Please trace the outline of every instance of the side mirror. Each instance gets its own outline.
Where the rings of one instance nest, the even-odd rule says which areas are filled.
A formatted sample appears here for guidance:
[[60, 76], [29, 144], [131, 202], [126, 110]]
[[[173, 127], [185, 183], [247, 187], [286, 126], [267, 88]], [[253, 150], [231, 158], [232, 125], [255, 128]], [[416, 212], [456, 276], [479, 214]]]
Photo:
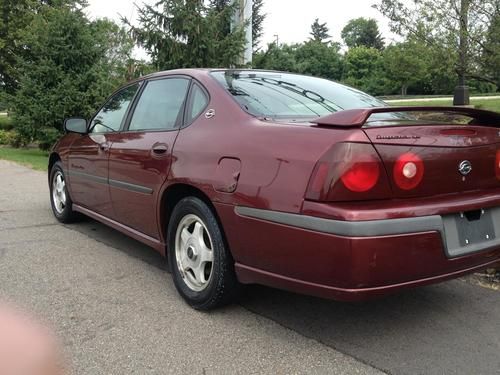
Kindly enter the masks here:
[[87, 134], [87, 120], [86, 120], [82, 118], [70, 118], [65, 120], [64, 124], [64, 128], [66, 132], [69, 132], [83, 134]]

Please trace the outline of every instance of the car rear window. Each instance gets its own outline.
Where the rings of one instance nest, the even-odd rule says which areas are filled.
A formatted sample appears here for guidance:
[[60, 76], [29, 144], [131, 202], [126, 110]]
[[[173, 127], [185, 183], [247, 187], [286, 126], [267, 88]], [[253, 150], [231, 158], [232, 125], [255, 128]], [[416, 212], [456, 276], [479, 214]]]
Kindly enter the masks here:
[[226, 71], [216, 71], [212, 72], [213, 77], [235, 98], [244, 109], [255, 116], [271, 118], [309, 119], [324, 116], [337, 111], [348, 109], [387, 106], [384, 102], [358, 90], [324, 79], [287, 73], [228, 70]]

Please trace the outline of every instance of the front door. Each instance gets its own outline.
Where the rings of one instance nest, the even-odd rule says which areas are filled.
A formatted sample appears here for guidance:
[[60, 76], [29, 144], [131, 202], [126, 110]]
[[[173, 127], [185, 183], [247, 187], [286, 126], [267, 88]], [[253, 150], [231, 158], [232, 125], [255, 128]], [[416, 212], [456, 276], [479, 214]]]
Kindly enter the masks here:
[[184, 105], [191, 79], [184, 77], [174, 77], [152, 80], [147, 82], [131, 114], [123, 132], [111, 135], [112, 144], [110, 149], [109, 168], [109, 177], [110, 193], [116, 220], [151, 237], [159, 239], [159, 234], [157, 212], [157, 205], [160, 189], [167, 178], [170, 169], [172, 152], [182, 121]]
[[68, 157], [69, 186], [73, 202], [108, 217], [112, 215], [112, 208], [108, 184], [108, 167], [109, 151], [111, 144], [111, 134], [119, 131], [124, 121], [127, 111], [138, 88], [138, 84], [134, 84], [123, 89], [111, 97], [91, 121], [88, 134], [83, 135], [72, 144]]

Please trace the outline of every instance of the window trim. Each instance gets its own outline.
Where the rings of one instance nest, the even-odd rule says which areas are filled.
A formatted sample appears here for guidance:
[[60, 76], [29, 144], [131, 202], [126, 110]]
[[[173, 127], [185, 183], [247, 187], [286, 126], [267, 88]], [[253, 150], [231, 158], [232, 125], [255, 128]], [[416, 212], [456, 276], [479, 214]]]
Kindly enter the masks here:
[[[193, 79], [190, 86], [186, 103], [184, 110], [183, 120], [183, 124], [180, 129], [183, 129], [188, 127], [198, 120], [207, 109], [210, 105], [211, 101], [211, 97], [209, 92], [197, 79]], [[207, 103], [201, 112], [195, 117], [188, 122], [187, 120], [188, 114], [188, 110], [192, 107], [193, 101], [193, 88], [195, 85], [199, 87], [206, 97]]]
[[[149, 79], [144, 80], [141, 88], [138, 92], [138, 94], [131, 106], [129, 112], [127, 113], [126, 120], [121, 131], [123, 133], [139, 133], [146, 132], [150, 133], [178, 131], [182, 126], [184, 122], [185, 110], [188, 96], [189, 96], [191, 86], [193, 78], [187, 75], [180, 75], [172, 75], [156, 77]], [[172, 79], [180, 78], [188, 81], [188, 85], [186, 93], [180, 109], [179, 114], [183, 114], [180, 117], [179, 115], [175, 125], [172, 129], [147, 129], [129, 130], [130, 124], [136, 109], [145, 89], [150, 82], [157, 81]]]
[[[139, 81], [134, 81], [127, 84], [114, 91], [100, 107], [90, 119], [87, 128], [87, 134], [115, 134], [121, 132], [125, 123], [128, 118], [131, 109], [138, 95], [142, 90], [144, 80]], [[136, 91], [130, 102], [124, 115], [121, 122], [119, 129], [115, 131], [111, 132], [92, 132], [92, 124], [97, 116], [107, 104], [123, 91], [135, 85], [138, 86]]]

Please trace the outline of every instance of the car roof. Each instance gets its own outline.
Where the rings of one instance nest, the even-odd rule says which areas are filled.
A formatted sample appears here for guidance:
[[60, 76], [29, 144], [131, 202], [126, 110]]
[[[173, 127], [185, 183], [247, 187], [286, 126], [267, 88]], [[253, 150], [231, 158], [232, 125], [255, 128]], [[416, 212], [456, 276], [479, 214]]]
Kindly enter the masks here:
[[291, 73], [282, 71], [259, 69], [245, 68], [187, 68], [183, 69], [178, 69], [161, 71], [157, 72], [138, 78], [137, 80], [141, 80], [155, 78], [164, 76], [169, 75], [189, 75], [206, 74], [214, 72], [236, 71], [245, 72], [280, 73], [284, 73], [295, 74]]

